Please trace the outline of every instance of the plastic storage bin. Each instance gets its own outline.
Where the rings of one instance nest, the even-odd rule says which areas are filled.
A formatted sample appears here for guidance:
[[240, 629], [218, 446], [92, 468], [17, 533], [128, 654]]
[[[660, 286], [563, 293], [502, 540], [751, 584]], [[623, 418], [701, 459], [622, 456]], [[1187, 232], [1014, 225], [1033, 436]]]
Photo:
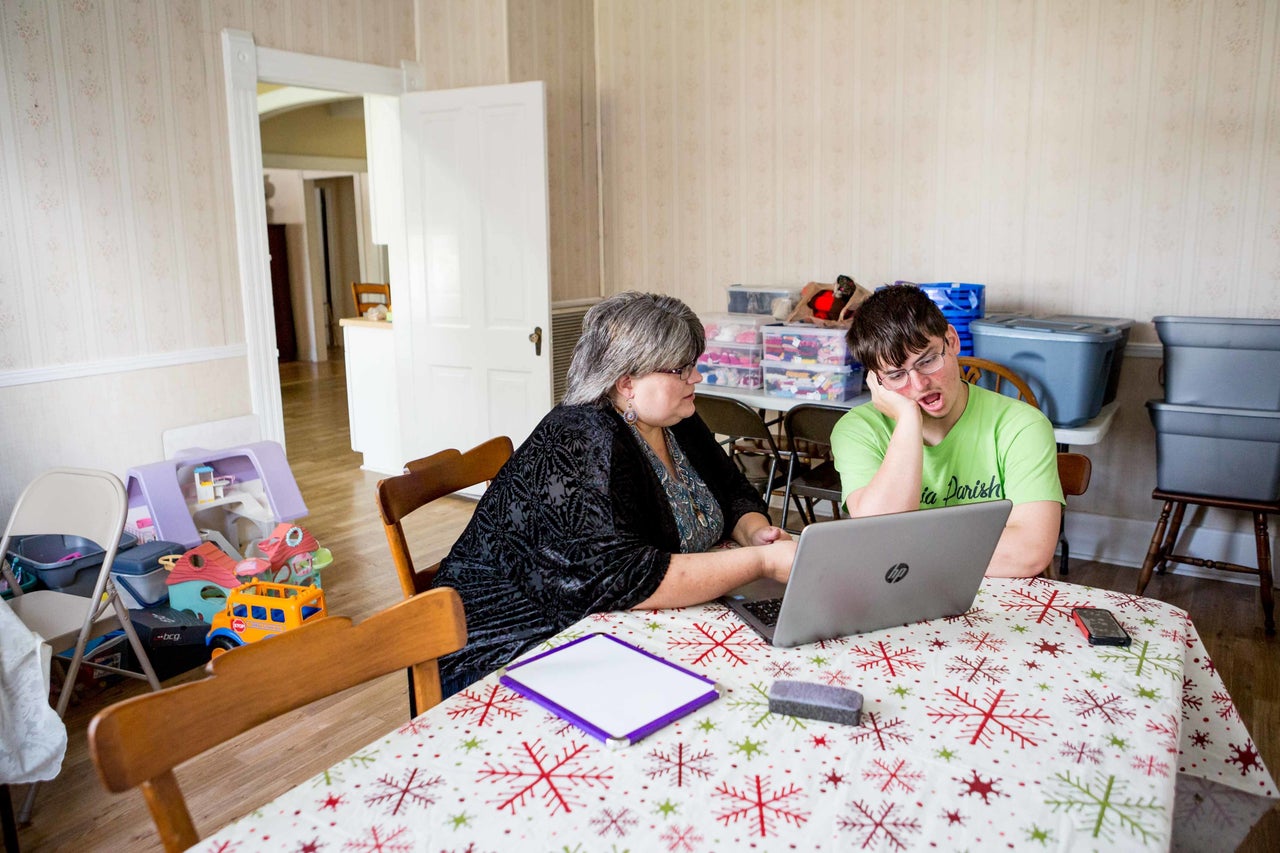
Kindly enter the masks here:
[[1164, 362], [1165, 402], [1173, 404], [1280, 411], [1280, 320], [1244, 319], [1181, 316], [1158, 316], [1152, 319], [1163, 346]]
[[705, 384], [732, 387], [738, 387], [748, 389], [759, 389], [762, 385], [762, 375], [760, 366], [750, 367], [737, 367], [722, 365], [707, 364], [700, 361], [697, 367], [702, 376], [702, 380]]
[[976, 356], [1003, 364], [1025, 379], [1039, 401], [1041, 409], [1056, 427], [1075, 427], [1097, 416], [1101, 408], [1116, 344], [1122, 332], [1111, 326], [1022, 318], [1012, 318], [998, 321], [976, 320], [971, 324]]
[[846, 330], [838, 328], [823, 328], [807, 325], [775, 325], [763, 327], [763, 356], [766, 361], [813, 365], [817, 364], [842, 366], [854, 363], [846, 338]]
[[699, 316], [704, 328], [707, 345], [714, 343], [759, 344], [761, 340], [761, 328], [767, 324], [776, 322], [770, 315], [719, 313]]
[[728, 287], [728, 311], [732, 313], [744, 313], [771, 316], [775, 314], [774, 307], [776, 300], [784, 300], [786, 308], [775, 313], [785, 317], [797, 303], [802, 288], [733, 284]]
[[709, 342], [704, 352], [698, 359], [698, 365], [759, 368], [762, 349], [759, 344]]
[[985, 286], [981, 284], [953, 282], [939, 282], [937, 283], [923, 283], [918, 285], [940, 309], [950, 324], [956, 329], [961, 345], [960, 355], [974, 355], [974, 344], [971, 328], [971, 321], [985, 317]]
[[1157, 479], [1159, 488], [1167, 491], [1270, 502], [1280, 499], [1280, 412], [1219, 407], [1198, 407], [1153, 400], [1146, 403], [1157, 434]]
[[133, 610], [157, 606], [168, 601], [167, 571], [160, 563], [160, 557], [184, 553], [187, 549], [182, 544], [160, 540], [154, 540], [137, 546], [117, 556], [112, 566], [111, 575], [126, 607]]
[[[97, 573], [105, 556], [105, 549], [83, 537], [54, 534], [28, 535], [11, 544], [8, 554], [12, 566], [22, 565], [29, 571], [34, 571], [40, 582], [50, 589], [83, 596], [91, 596], [97, 580]], [[116, 558], [137, 543], [135, 537], [126, 533], [121, 535]]]
[[831, 365], [807, 365], [770, 362], [766, 360], [762, 364], [765, 393], [774, 396], [808, 400], [839, 402], [851, 399], [859, 393], [863, 375], [862, 366], [854, 365], [835, 366]]
[[1134, 320], [1129, 319], [1079, 315], [1052, 315], [1045, 318], [1050, 321], [1108, 326], [1118, 329], [1121, 334], [1114, 347], [1112, 359], [1102, 400], [1102, 406], [1106, 405], [1115, 399], [1118, 388], [1124, 353]]

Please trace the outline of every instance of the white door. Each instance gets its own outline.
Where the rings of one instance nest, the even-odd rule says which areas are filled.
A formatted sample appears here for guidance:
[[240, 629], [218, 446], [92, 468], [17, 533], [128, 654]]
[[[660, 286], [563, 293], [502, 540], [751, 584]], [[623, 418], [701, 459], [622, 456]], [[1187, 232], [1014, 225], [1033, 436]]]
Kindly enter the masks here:
[[401, 400], [410, 404], [402, 419], [404, 453], [409, 460], [452, 447], [465, 450], [493, 436], [506, 434], [518, 446], [551, 407], [549, 248], [544, 86], [538, 82], [405, 94], [400, 107], [406, 281], [393, 283], [394, 315], [398, 333], [407, 320], [409, 357], [411, 389], [401, 389]]

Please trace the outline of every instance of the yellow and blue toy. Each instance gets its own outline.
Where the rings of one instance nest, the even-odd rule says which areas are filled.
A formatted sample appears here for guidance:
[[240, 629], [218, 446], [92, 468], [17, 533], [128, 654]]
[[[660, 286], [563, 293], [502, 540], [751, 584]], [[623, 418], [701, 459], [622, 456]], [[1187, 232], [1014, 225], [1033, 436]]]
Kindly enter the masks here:
[[230, 592], [225, 609], [214, 616], [206, 644], [212, 647], [214, 657], [245, 644], [270, 637], [327, 615], [323, 590], [318, 587], [275, 583], [264, 581], [252, 581]]

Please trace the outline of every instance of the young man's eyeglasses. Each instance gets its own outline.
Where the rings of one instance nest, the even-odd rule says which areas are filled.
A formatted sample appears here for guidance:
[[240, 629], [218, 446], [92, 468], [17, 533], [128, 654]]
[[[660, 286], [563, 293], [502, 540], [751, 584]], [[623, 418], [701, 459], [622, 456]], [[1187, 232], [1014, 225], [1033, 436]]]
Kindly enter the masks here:
[[695, 362], [690, 362], [678, 367], [663, 369], [657, 369], [652, 372], [677, 376], [681, 381], [688, 382], [693, 376], [697, 370]]
[[909, 382], [911, 372], [915, 372], [921, 375], [930, 375], [939, 371], [945, 363], [945, 351], [933, 353], [928, 353], [922, 356], [909, 368], [890, 371], [878, 374], [881, 384], [891, 390], [898, 390], [905, 387]]

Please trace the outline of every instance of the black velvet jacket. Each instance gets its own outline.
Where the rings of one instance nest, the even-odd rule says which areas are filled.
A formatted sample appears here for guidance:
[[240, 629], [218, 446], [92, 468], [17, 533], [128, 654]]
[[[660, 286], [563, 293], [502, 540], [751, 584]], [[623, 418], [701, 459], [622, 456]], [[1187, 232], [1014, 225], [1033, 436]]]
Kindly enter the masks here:
[[[441, 676], [447, 679], [469, 671], [482, 676], [590, 613], [628, 609], [655, 593], [681, 543], [668, 500], [634, 433], [612, 408], [584, 405], [555, 407], [515, 452], [481, 499], [468, 526], [441, 565], [433, 584], [457, 589], [466, 612], [468, 646], [440, 660]], [[672, 434], [723, 510], [726, 536], [746, 512], [768, 513], [764, 503], [696, 414], [671, 428]]]

